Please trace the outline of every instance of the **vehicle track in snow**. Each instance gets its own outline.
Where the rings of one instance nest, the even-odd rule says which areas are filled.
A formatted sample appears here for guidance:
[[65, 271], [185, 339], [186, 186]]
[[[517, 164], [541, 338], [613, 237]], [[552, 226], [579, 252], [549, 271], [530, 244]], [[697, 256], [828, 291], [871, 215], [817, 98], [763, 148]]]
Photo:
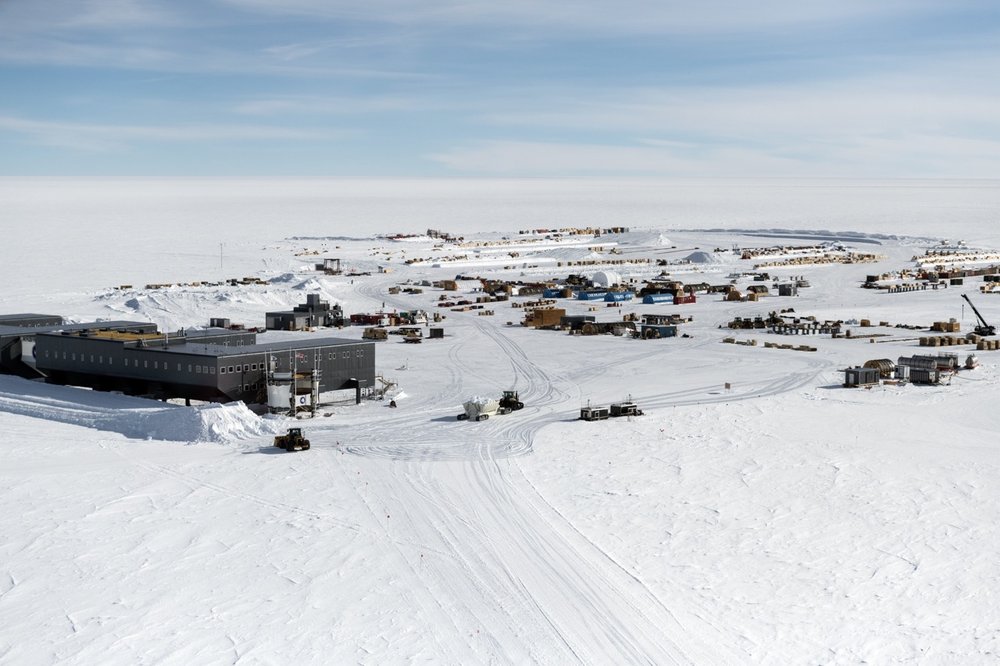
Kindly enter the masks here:
[[[407, 465], [410, 487], [426, 503], [435, 523], [454, 526], [436, 534], [453, 534], [448, 543], [465, 558], [469, 571], [494, 570], [494, 576], [475, 576], [495, 595], [505, 598], [511, 623], [517, 616], [536, 617], [537, 626], [549, 628], [549, 642], [566, 650], [564, 658], [585, 663], [629, 662], [634, 663], [689, 663], [694, 659], [686, 653], [692, 649], [702, 657], [714, 654], [707, 645], [691, 644], [690, 631], [680, 626], [670, 612], [634, 575], [628, 573], [603, 551], [569, 525], [552, 525], [552, 521], [566, 522], [506, 459], [494, 454], [519, 444], [527, 453], [536, 432], [549, 423], [564, 419], [563, 415], [543, 409], [566, 402], [576, 384], [564, 377], [554, 377], [531, 361], [521, 347], [494, 328], [481, 327], [508, 358], [528, 407], [512, 415], [475, 424], [456, 424], [464, 429], [477, 428], [480, 437], [460, 448], [476, 455], [462, 462], [461, 484], [452, 475], [447, 485], [435, 482], [434, 469], [414, 460]], [[670, 635], [682, 636], [688, 644], [683, 649]], [[577, 610], [569, 614], [561, 610], [568, 605]], [[481, 544], [469, 551], [469, 543]], [[531, 643], [545, 645], [536, 638]]]
[[[405, 514], [388, 529], [406, 531], [404, 541], [422, 545], [416, 570], [429, 593], [441, 596], [441, 608], [454, 608], [466, 633], [477, 624], [472, 648], [492, 661], [560, 663], [737, 663], [742, 657], [727, 645], [725, 632], [709, 620], [692, 594], [685, 594], [683, 623], [671, 610], [671, 605], [611, 554], [573, 525], [524, 475], [517, 460], [530, 452], [538, 432], [549, 424], [576, 418], [565, 406], [582, 399], [581, 385], [605, 371], [603, 363], [592, 363], [552, 372], [543, 361], [536, 363], [506, 329], [469, 316], [461, 324], [494, 343], [497, 356], [509, 364], [510, 386], [517, 389], [526, 408], [512, 414], [481, 422], [441, 423], [426, 412], [408, 409], [372, 424], [344, 427], [339, 437], [351, 443], [342, 450], [357, 457], [388, 459], [393, 464], [375, 469], [386, 473], [379, 483]], [[774, 374], [723, 392], [719, 384], [679, 387], [644, 396], [633, 396], [644, 409], [745, 400], [784, 392], [808, 383], [825, 367], [822, 363], [809, 361], [803, 369], [790, 374], [776, 366]], [[448, 352], [449, 373], [439, 402], [463, 398], [468, 382], [481, 374], [457, 343]], [[652, 355], [665, 364], [672, 355], [719, 342], [706, 338], [681, 347], [651, 349], [645, 342], [615, 354], [616, 363], [642, 363]], [[527, 660], [510, 650], [517, 645], [526, 646]]]

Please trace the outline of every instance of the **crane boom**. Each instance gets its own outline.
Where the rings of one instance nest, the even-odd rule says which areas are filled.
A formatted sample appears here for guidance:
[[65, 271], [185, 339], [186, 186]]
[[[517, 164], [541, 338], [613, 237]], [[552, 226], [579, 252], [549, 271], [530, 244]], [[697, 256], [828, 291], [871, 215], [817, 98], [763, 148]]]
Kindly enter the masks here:
[[978, 335], [987, 336], [991, 336], [996, 334], [996, 329], [994, 326], [987, 323], [978, 310], [966, 294], [960, 295], [967, 301], [981, 324], [976, 326], [974, 330]]

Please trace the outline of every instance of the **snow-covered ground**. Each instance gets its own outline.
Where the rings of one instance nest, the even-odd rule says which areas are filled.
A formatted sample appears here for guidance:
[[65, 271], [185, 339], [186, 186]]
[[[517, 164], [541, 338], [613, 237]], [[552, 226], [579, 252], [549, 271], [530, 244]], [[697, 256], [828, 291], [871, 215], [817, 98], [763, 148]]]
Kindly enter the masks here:
[[[313, 445], [310, 451], [288, 455], [269, 445], [289, 420], [257, 417], [241, 405], [185, 407], [0, 377], [0, 663], [256, 663], [579, 663], [995, 663], [1000, 657], [1000, 447], [995, 409], [1000, 393], [1000, 352], [978, 351], [981, 365], [943, 385], [843, 389], [843, 367], [918, 353], [919, 326], [955, 317], [968, 332], [976, 322], [959, 295], [966, 292], [992, 323], [1000, 323], [1000, 296], [978, 293], [979, 278], [945, 289], [893, 294], [858, 288], [867, 275], [914, 266], [912, 257], [945, 239], [1000, 250], [997, 183], [764, 183], [385, 182], [78, 181], [0, 180], [5, 216], [22, 230], [0, 248], [0, 312], [44, 312], [75, 318], [148, 319], [165, 328], [204, 326], [212, 316], [260, 326], [265, 310], [290, 307], [316, 292], [354, 312], [419, 308], [443, 313], [446, 338], [411, 346], [393, 338], [377, 344], [377, 371], [396, 386], [397, 410], [379, 401], [330, 406], [320, 418], [300, 422]], [[493, 317], [435, 307], [442, 291], [389, 295], [391, 285], [465, 275], [531, 280], [605, 270], [641, 280], [665, 271], [686, 282], [723, 283], [754, 265], [731, 248], [806, 245], [835, 238], [853, 251], [883, 255], [878, 264], [803, 264], [768, 272], [810, 280], [799, 296], [730, 303], [713, 294], [681, 306], [560, 302], [568, 311], [610, 321], [628, 313], [678, 313], [693, 317], [678, 338], [644, 341], [612, 336], [583, 337], [521, 327], [522, 310], [494, 302]], [[888, 321], [893, 327], [851, 327], [852, 339], [719, 329], [728, 321], [790, 307], [819, 319]], [[480, 241], [524, 240], [518, 229], [629, 225], [629, 234], [584, 237], [476, 251], [423, 239], [395, 243], [376, 236], [436, 228]], [[518, 388], [525, 410], [479, 422], [456, 421], [464, 399]], [[581, 406], [626, 399], [638, 401], [644, 416], [589, 423], [576, 420]], [[321, 257], [338, 257], [355, 276], [322, 276], [311, 268]], [[266, 277], [268, 285], [208, 286], [190, 283], [246, 276]], [[651, 264], [556, 266], [556, 262], [651, 258]], [[764, 342], [810, 344], [816, 352], [764, 348]], [[360, 327], [318, 332], [360, 338]], [[460, 281], [460, 296], [470, 297], [478, 282]], [[163, 281], [187, 285], [146, 290]], [[722, 343], [728, 336], [757, 346]]]

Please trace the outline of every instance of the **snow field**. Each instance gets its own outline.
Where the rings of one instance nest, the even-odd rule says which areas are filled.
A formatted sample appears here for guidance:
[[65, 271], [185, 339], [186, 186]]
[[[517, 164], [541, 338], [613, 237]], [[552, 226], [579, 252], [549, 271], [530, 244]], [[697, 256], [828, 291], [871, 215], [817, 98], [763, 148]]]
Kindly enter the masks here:
[[[941, 387], [840, 388], [842, 367], [922, 351], [907, 331], [874, 328], [877, 343], [718, 329], [729, 319], [791, 306], [801, 314], [925, 324], [953, 316], [972, 327], [956, 288], [892, 296], [857, 288], [867, 274], [901, 267], [935, 235], [933, 211], [951, 211], [950, 228], [970, 242], [987, 239], [992, 190], [969, 186], [930, 192], [913, 189], [898, 210], [876, 196], [841, 202], [850, 187], [806, 188], [778, 211], [758, 189], [725, 187], [717, 208], [705, 210], [703, 198], [719, 191], [686, 189], [662, 230], [662, 199], [640, 184], [580, 190], [565, 184], [528, 185], [521, 200], [501, 203], [516, 184], [454, 186], [466, 199], [451, 202], [440, 184], [401, 188], [382, 202], [371, 184], [332, 196], [349, 204], [332, 212], [313, 201], [281, 207], [316, 184], [245, 190], [260, 209], [228, 204], [226, 186], [185, 190], [174, 208], [163, 203], [175, 185], [127, 195], [131, 212], [149, 211], [149, 197], [166, 206], [152, 218], [249, 220], [244, 240], [227, 239], [226, 276], [280, 277], [268, 287], [108, 291], [113, 284], [210, 278], [219, 246], [172, 228], [127, 276], [100, 262], [70, 291], [46, 274], [26, 284], [0, 262], [14, 288], [0, 299], [4, 311], [55, 311], [75, 316], [150, 319], [163, 327], [204, 325], [214, 315], [257, 326], [266, 309], [290, 307], [315, 291], [355, 312], [386, 308], [436, 310], [437, 289], [415, 296], [386, 294], [398, 281], [454, 278], [454, 267], [403, 267], [402, 256], [431, 253], [424, 240], [379, 246], [375, 233], [410, 229], [365, 228], [361, 218], [456, 230], [465, 218], [491, 229], [643, 221], [650, 225], [615, 239], [624, 257], [648, 255], [677, 260], [712, 247], [808, 243], [813, 229], [877, 241], [857, 248], [888, 255], [879, 265], [788, 267], [772, 274], [805, 275], [813, 285], [796, 298], [729, 304], [713, 296], [679, 307], [629, 305], [594, 312], [602, 321], [629, 312], [682, 312], [695, 318], [680, 328], [692, 337], [657, 341], [576, 337], [509, 326], [522, 312], [498, 303], [494, 318], [442, 309], [446, 338], [416, 345], [378, 342], [378, 369], [398, 384], [397, 410], [375, 401], [323, 410], [332, 416], [299, 422], [312, 442], [311, 451], [285, 455], [270, 444], [290, 422], [258, 418], [239, 406], [184, 407], [0, 378], [0, 627], [0, 662], [73, 664], [408, 663], [993, 663], [998, 654], [998, 465], [995, 410], [1000, 359], [983, 352], [981, 367]], [[518, 388], [525, 410], [477, 423], [456, 421], [464, 399]], [[320, 243], [355, 266], [394, 272], [354, 278], [319, 276], [297, 252]], [[646, 416], [593, 423], [576, 421], [581, 406], [622, 400], [631, 394]], [[683, 266], [683, 280], [718, 282], [745, 263], [720, 252], [717, 262]], [[16, 209], [56, 228], [67, 211], [23, 197]], [[481, 273], [527, 280], [551, 269], [504, 270], [481, 264]], [[765, 340], [815, 345], [813, 353], [762, 348]], [[749, 231], [782, 228], [800, 239], [753, 237]], [[311, 221], [298, 231], [265, 223], [281, 217]], [[81, 189], [84, 219], [104, 210]], [[989, 297], [972, 296], [988, 317], [999, 310]], [[720, 343], [727, 336], [758, 340], [757, 348]], [[615, 206], [611, 190], [637, 197], [631, 206]], [[681, 231], [699, 224], [744, 232]], [[582, 192], [575, 209], [559, 208], [571, 194]], [[566, 303], [570, 313], [587, 313], [588, 303]], [[360, 338], [360, 327], [336, 333]]]

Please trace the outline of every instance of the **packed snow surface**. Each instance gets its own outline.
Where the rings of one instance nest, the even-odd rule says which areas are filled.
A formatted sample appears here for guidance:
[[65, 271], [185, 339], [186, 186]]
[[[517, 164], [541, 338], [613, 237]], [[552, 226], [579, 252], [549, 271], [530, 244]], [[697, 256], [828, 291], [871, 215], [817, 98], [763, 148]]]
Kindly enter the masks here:
[[[376, 363], [388, 398], [324, 405], [315, 419], [259, 418], [242, 404], [181, 406], [0, 376], [0, 663], [21, 664], [343, 664], [490, 664], [995, 663], [1000, 653], [1000, 443], [996, 415], [1000, 386], [1000, 352], [978, 351], [981, 365], [939, 386], [888, 385], [845, 390], [843, 368], [917, 353], [931, 323], [956, 318], [966, 333], [976, 322], [959, 294], [968, 294], [991, 323], [1000, 320], [998, 295], [979, 293], [980, 279], [905, 294], [859, 288], [866, 276], [913, 266], [913, 257], [962, 239], [979, 248], [1000, 248], [996, 183], [556, 182], [122, 181], [0, 180], [6, 217], [34, 233], [11, 236], [0, 248], [0, 312], [58, 313], [76, 320], [132, 318], [157, 322], [162, 328], [203, 327], [212, 316], [259, 327], [265, 311], [292, 307], [312, 292], [343, 305], [345, 313], [422, 309], [444, 316], [445, 338], [404, 345], [398, 335], [376, 345]], [[796, 296], [732, 302], [706, 292], [685, 306], [557, 302], [569, 312], [617, 322], [627, 315], [676, 313], [693, 319], [667, 340], [572, 335], [518, 326], [530, 295], [462, 311], [437, 306], [441, 298], [474, 300], [483, 294], [480, 280], [460, 280], [458, 292], [432, 286], [459, 274], [524, 282], [611, 270], [640, 283], [663, 272], [690, 283], [751, 285], [752, 264], [730, 248], [808, 245], [833, 239], [856, 251], [878, 253], [877, 263], [771, 267], [772, 278], [803, 275], [811, 285]], [[851, 338], [725, 329], [727, 322], [791, 308], [796, 316], [876, 324], [849, 326]], [[470, 395], [490, 401], [515, 388], [525, 409], [476, 423], [455, 418]], [[514, 245], [520, 229], [625, 225], [628, 233]], [[597, 422], [577, 421], [580, 408], [629, 398], [646, 414]], [[376, 238], [400, 232], [421, 235], [430, 226], [493, 245], [484, 253], [418, 236], [401, 242]], [[312, 449], [290, 454], [271, 446], [274, 433], [302, 426]], [[311, 333], [268, 333], [274, 340], [326, 334], [360, 339], [361, 327]], [[340, 258], [346, 274], [330, 277], [312, 269], [323, 257]], [[586, 267], [565, 265], [612, 241], [619, 254], [598, 253]], [[270, 280], [264, 285], [212, 284], [245, 275]], [[815, 347], [815, 351], [764, 346], [770, 342]], [[149, 235], [130, 233], [135, 219]]]
[[232, 442], [260, 436], [275, 430], [242, 403], [197, 406], [188, 408], [132, 397], [43, 384], [0, 374], [0, 411], [119, 433], [127, 437], [192, 442]]

